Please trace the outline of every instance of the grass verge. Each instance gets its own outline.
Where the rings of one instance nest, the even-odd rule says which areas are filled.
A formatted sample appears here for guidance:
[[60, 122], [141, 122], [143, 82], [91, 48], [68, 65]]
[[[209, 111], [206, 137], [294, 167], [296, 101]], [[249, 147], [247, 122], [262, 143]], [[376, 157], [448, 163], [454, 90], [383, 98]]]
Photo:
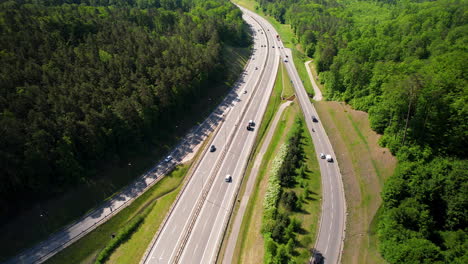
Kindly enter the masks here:
[[[155, 219], [157, 219], [155, 224], [159, 225], [176, 197], [190, 164], [186, 164], [178, 167], [173, 171], [158, 182], [126, 208], [121, 211], [108, 221], [81, 239], [65, 249], [47, 261], [48, 264], [59, 263], [69, 263], [71, 259], [73, 263], [93, 263], [98, 254], [112, 241], [112, 235], [115, 235], [135, 219], [137, 219], [140, 215], [145, 214], [146, 209], [152, 207], [151, 211], [145, 218], [138, 231], [142, 229]], [[131, 241], [138, 232], [130, 236]], [[154, 232], [157, 230], [157, 226], [153, 226]], [[155, 217], [153, 212], [157, 212]]]
[[350, 106], [336, 102], [315, 102], [315, 106], [336, 153], [342, 175], [345, 191], [348, 212], [345, 242], [342, 263], [385, 263], [378, 251], [375, 227], [377, 226], [376, 216], [381, 204], [380, 193], [386, 178], [393, 174], [397, 161], [390, 153], [388, 149], [382, 148], [377, 144], [380, 136], [370, 129], [367, 112], [353, 110]]
[[150, 168], [187, 132], [189, 128], [202, 121], [224, 97], [242, 71], [250, 56], [250, 48], [241, 48], [226, 46], [223, 53], [223, 60], [229, 63], [228, 76], [225, 82], [212, 87], [206, 94], [210, 96], [202, 96], [201, 100], [193, 106], [191, 111], [187, 111], [187, 116], [180, 119], [178, 123], [174, 123], [173, 129], [163, 141], [150, 146], [150, 143], [147, 149], [137, 150], [129, 154], [127, 158], [109, 164], [97, 170], [96, 177], [57, 197], [48, 201], [40, 202], [25, 210], [0, 227], [0, 261], [4, 260], [17, 254], [23, 249], [27, 248], [44, 239], [64, 226], [69, 224], [102, 204], [102, 202], [110, 198]]
[[294, 89], [284, 64], [282, 61], [280, 64], [280, 67], [281, 75], [279, 75], [281, 79], [283, 89], [282, 90], [282, 98], [288, 98], [293, 95], [295, 94]]

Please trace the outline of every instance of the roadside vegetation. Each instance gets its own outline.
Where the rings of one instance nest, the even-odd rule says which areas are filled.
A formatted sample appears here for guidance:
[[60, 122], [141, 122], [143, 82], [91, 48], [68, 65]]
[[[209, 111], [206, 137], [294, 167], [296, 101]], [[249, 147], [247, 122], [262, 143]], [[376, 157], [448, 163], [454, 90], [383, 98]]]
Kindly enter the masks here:
[[[467, 29], [466, 4], [462, 1], [451, 0], [431, 1], [329, 1], [259, 0], [257, 8], [260, 12], [271, 16], [281, 23], [290, 25], [304, 53], [313, 58], [328, 100], [344, 101], [356, 109], [368, 112], [371, 129], [382, 135], [379, 142], [396, 156], [399, 162], [394, 174], [388, 178], [382, 192], [383, 207], [379, 212], [379, 218], [372, 222], [379, 239], [379, 250], [388, 263], [464, 263], [468, 257], [467, 229], [468, 165], [466, 147], [468, 143], [467, 130], [468, 118], [466, 104], [468, 98], [465, 62], [468, 58], [466, 51]], [[354, 243], [350, 237], [347, 243]]]
[[272, 163], [269, 173], [268, 185], [263, 202], [263, 209], [262, 232], [264, 239], [265, 254], [264, 263], [306, 263], [310, 258], [310, 249], [313, 248], [320, 209], [320, 202], [316, 199], [320, 189], [320, 173], [312, 142], [304, 125], [302, 117], [292, 116], [295, 121], [289, 131], [287, 140], [280, 147]]
[[191, 0], [172, 4], [146, 1], [88, 1], [31, 1], [2, 1], [0, 11], [1, 28], [0, 49], [0, 60], [3, 67], [0, 71], [1, 103], [0, 122], [3, 128], [0, 143], [1, 168], [0, 205], [0, 261], [39, 241], [98, 206], [151, 167], [192, 127], [206, 117], [232, 86], [248, 59], [250, 39], [240, 13], [231, 3], [220, 0], [205, 2]]
[[374, 132], [370, 127], [367, 113], [361, 111], [353, 110], [350, 106], [343, 103], [322, 101], [313, 103], [337, 156], [336, 158], [340, 167], [344, 187], [348, 213], [347, 218], [346, 234], [342, 260], [342, 264], [377, 263], [385, 263], [378, 250], [377, 229], [376, 225], [379, 211], [382, 201], [380, 196], [385, 180], [393, 174], [397, 163], [396, 159], [387, 148], [379, 147], [378, 141], [381, 136]]
[[[70, 259], [75, 263], [115, 263], [114, 260], [118, 259], [118, 263], [134, 263], [136, 259], [140, 259], [143, 255], [148, 245], [175, 199], [181, 188], [190, 164], [186, 164], [178, 167], [173, 171], [167, 175], [127, 207], [106, 222], [84, 237], [60, 252], [46, 262], [47, 264], [62, 263], [69, 263]], [[120, 252], [126, 252], [122, 256]], [[128, 248], [130, 242], [132, 246]]]
[[[256, 185], [246, 210], [236, 248], [233, 263], [259, 263], [282, 259], [282, 263], [289, 263], [293, 260], [301, 263], [308, 260], [310, 256], [310, 249], [314, 244], [320, 212], [320, 174], [317, 161], [310, 136], [303, 128], [300, 109], [295, 103], [285, 109], [266, 152], [263, 157], [258, 173]], [[288, 177], [285, 167], [279, 165], [285, 160], [293, 157], [292, 152], [287, 151], [288, 138], [295, 138], [298, 148], [303, 148], [301, 160], [296, 162], [303, 164], [296, 167], [289, 167], [289, 173], [295, 177], [290, 179], [288, 186], [281, 186], [273, 173], [279, 168], [282, 172], [281, 177]], [[278, 240], [277, 238], [284, 235], [287, 230], [288, 237], [287, 241]], [[273, 226], [278, 226], [274, 231], [267, 229]], [[291, 206], [294, 197], [299, 199]], [[282, 157], [287, 156], [284, 160], [278, 156]], [[287, 228], [292, 221], [291, 227]]]
[[279, 72], [281, 72], [281, 77], [282, 85], [283, 87], [281, 96], [283, 100], [286, 99], [290, 98], [291, 96], [295, 94], [294, 87], [293, 87], [290, 79], [284, 64], [284, 62], [281, 62]]

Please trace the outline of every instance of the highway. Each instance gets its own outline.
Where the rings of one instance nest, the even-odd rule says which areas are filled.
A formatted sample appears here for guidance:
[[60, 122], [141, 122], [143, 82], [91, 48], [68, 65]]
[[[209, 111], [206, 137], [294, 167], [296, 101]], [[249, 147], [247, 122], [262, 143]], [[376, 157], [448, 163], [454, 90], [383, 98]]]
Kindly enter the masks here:
[[[256, 130], [249, 132], [246, 128], [248, 120], [254, 120], [258, 126], [263, 116], [274, 82], [279, 61], [287, 58], [286, 67], [293, 82], [300, 105], [306, 118], [306, 123], [315, 145], [316, 152], [335, 155], [329, 140], [320, 122], [312, 122], [312, 115], [318, 116], [308, 97], [293, 63], [291, 51], [284, 48], [273, 27], [261, 17], [247, 10], [240, 8], [244, 13], [244, 18], [252, 27], [255, 34], [254, 54], [245, 71], [248, 77], [244, 85], [239, 88], [237, 102], [226, 110], [222, 124], [214, 137], [213, 142], [219, 149], [215, 152], [205, 152], [191, 179], [187, 184], [167, 220], [142, 260], [141, 263], [214, 263], [228, 222], [256, 135]], [[323, 257], [325, 263], [339, 263], [343, 245], [345, 221], [345, 206], [344, 191], [338, 164], [321, 159], [319, 161], [322, 178], [322, 189], [323, 193], [321, 221], [315, 248]], [[232, 176], [232, 182], [226, 182], [225, 178], [228, 174]]]
[[[192, 150], [194, 145], [205, 139], [207, 135], [214, 131], [212, 142], [216, 147], [216, 151], [205, 150], [191, 178], [178, 198], [170, 214], [145, 255], [141, 263], [215, 263], [222, 238], [231, 214], [253, 144], [273, 87], [279, 62], [287, 53], [289, 61], [286, 65], [296, 90], [296, 94], [306, 118], [307, 127], [312, 136], [317, 154], [321, 152], [335, 156], [329, 140], [321, 124], [312, 122], [311, 115], [318, 116], [306, 93], [292, 61], [291, 51], [285, 48], [279, 49], [284, 46], [276, 37], [277, 33], [267, 21], [254, 13], [242, 8], [244, 18], [256, 34], [253, 54], [240, 82], [205, 122], [190, 132], [185, 140], [174, 149], [172, 161], [159, 163], [114, 198], [32, 248], [10, 260], [6, 263], [41, 263], [94, 229], [130, 203], [156, 182], [173, 166], [178, 163]], [[325, 263], [339, 263], [343, 246], [345, 219], [345, 207], [342, 181], [337, 162], [330, 163], [320, 159], [323, 195], [321, 223], [316, 245], [316, 249], [325, 257]], [[249, 119], [257, 123], [252, 131], [247, 131], [246, 127]], [[232, 176], [232, 182], [224, 182], [227, 174]]]
[[[246, 80], [237, 92], [238, 97], [230, 107], [225, 110], [224, 119], [214, 137], [212, 143], [218, 149], [214, 152], [205, 151], [197, 168], [178, 199], [169, 217], [141, 262], [146, 263], [211, 263], [215, 261], [225, 228], [229, 219], [232, 207], [246, 167], [248, 158], [252, 149], [257, 131], [266, 108], [274, 83], [279, 61], [279, 51], [272, 49], [269, 44], [273, 40], [271, 36], [262, 30], [257, 23], [248, 16], [243, 18], [253, 27], [255, 44], [251, 60], [245, 70]], [[252, 132], [246, 129], [249, 120], [253, 120], [256, 124]], [[225, 177], [229, 174], [232, 178], [232, 182], [226, 182]]]
[[[294, 64], [291, 50], [284, 47], [280, 39], [276, 39], [277, 33], [273, 26], [260, 16], [242, 7], [242, 11], [252, 17], [262, 25], [272, 37], [274, 45], [280, 53], [282, 61], [287, 60], [285, 63], [288, 73], [293, 83], [298, 100], [305, 117], [307, 127], [312, 137], [316, 153], [330, 154], [335, 161], [329, 162], [318, 157], [321, 174], [322, 190], [322, 207], [321, 218], [315, 248], [317, 253], [323, 257], [323, 263], [340, 263], [343, 247], [343, 243], [345, 234], [346, 212], [346, 205], [344, 193], [344, 189], [341, 175], [331, 143], [323, 127], [320, 122], [320, 119], [303, 86], [303, 82], [308, 80], [301, 80]], [[312, 116], [316, 116], [319, 122], [312, 122]]]

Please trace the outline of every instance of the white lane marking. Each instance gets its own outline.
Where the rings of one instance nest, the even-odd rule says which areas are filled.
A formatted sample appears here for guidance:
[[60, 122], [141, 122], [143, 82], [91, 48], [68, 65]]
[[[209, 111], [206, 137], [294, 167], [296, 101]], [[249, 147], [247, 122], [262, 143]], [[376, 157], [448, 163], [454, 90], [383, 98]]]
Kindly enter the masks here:
[[[253, 137], [246, 138], [250, 141], [250, 145], [249, 143], [243, 145], [242, 149], [239, 153], [238, 157], [234, 171], [236, 171], [235, 180], [240, 180], [241, 174], [240, 176], [240, 171], [238, 168], [241, 161], [241, 157], [244, 157], [246, 160], [248, 157], [245, 153], [246, 146], [250, 146], [253, 145]], [[227, 214], [230, 211], [225, 207], [220, 206], [214, 219], [215, 220], [214, 224], [223, 225], [226, 220]], [[214, 236], [211, 236], [212, 231], [217, 228], [213, 228], [210, 233], [210, 237], [204, 246], [204, 250], [202, 256], [202, 261], [199, 263], [207, 263], [203, 261], [206, 257], [206, 251], [209, 247], [208, 246], [213, 239], [215, 243], [220, 236], [223, 231], [223, 228], [218, 228], [218, 234]], [[225, 192], [221, 205], [224, 205], [227, 197], [231, 200], [235, 198], [233, 194], [234, 194], [235, 188], [228, 188], [228, 191]], [[212, 252], [209, 260], [213, 259], [213, 255], [215, 254], [214, 247], [211, 247]], [[255, 111], [255, 116], [259, 116], [258, 115], [259, 108], [250, 111]], [[255, 96], [260, 96], [260, 94], [256, 92]], [[223, 221], [217, 221], [221, 217]], [[217, 192], [222, 191], [222, 188]], [[262, 101], [260, 97], [260, 99], [260, 104]], [[244, 163], [248, 161], [244, 160]], [[242, 135], [237, 135], [239, 137]], [[239, 138], [235, 139], [239, 140]], [[260, 80], [261, 81], [264, 79]], [[234, 180], [233, 183], [234, 185]]]

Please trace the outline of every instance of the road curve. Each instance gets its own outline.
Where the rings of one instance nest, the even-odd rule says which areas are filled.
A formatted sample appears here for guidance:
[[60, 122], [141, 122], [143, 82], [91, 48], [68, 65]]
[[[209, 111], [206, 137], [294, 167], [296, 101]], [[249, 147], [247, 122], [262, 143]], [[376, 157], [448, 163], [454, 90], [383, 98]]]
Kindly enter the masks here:
[[304, 63], [308, 74], [309, 78], [314, 90], [314, 95], [313, 99], [316, 101], [321, 101], [323, 98], [322, 93], [317, 84], [316, 85], [316, 80], [315, 80], [310, 68], [309, 65], [312, 61], [313, 60], [310, 60]]
[[[322, 208], [320, 224], [315, 247], [317, 254], [323, 255], [324, 263], [340, 263], [343, 248], [343, 244], [345, 233], [346, 211], [346, 207], [343, 184], [341, 175], [331, 143], [321, 123], [318, 115], [303, 85], [303, 81], [299, 76], [294, 64], [291, 50], [286, 48], [279, 48], [280, 53], [283, 60], [288, 58], [288, 62], [284, 63], [293, 83], [300, 106], [305, 116], [306, 124], [314, 143], [315, 150], [317, 154], [321, 153], [330, 154], [335, 161], [331, 162], [319, 158], [319, 164], [321, 173], [322, 191]], [[274, 36], [278, 35], [273, 26], [260, 16], [244, 8], [240, 8], [243, 12], [248, 14], [253, 17], [267, 29], [268, 33]], [[281, 40], [274, 38], [275, 46], [279, 47], [283, 47]], [[318, 122], [312, 122], [312, 116], [317, 116]]]

